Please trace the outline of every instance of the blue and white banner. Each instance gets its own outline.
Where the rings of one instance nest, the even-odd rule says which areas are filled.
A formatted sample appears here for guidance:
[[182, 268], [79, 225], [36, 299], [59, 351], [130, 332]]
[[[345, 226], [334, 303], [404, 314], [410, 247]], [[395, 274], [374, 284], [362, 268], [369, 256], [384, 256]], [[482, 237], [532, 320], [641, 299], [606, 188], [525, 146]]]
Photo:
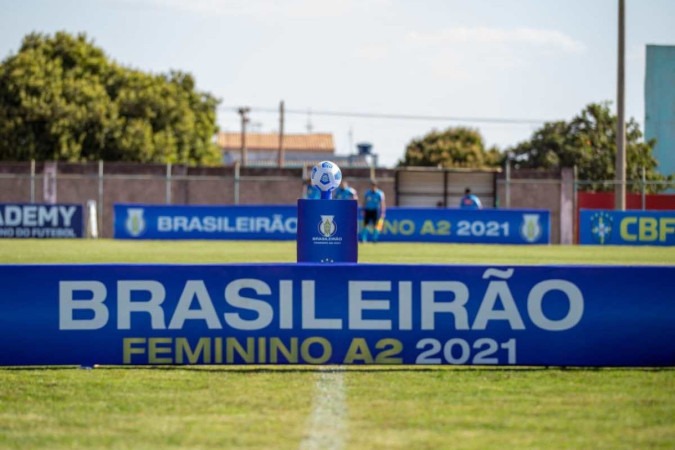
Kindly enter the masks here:
[[82, 205], [66, 204], [26, 204], [0, 204], [0, 238], [83, 238], [83, 210]]
[[445, 208], [400, 208], [387, 208], [383, 229], [380, 235], [379, 241], [407, 241], [430, 242], [473, 243], [525, 244], [550, 244], [550, 212], [545, 210], [486, 209], [476, 210]]
[[671, 246], [675, 245], [675, 211], [624, 211], [602, 210], [580, 210], [579, 244], [602, 245], [632, 245]]
[[548, 266], [477, 266], [325, 264], [230, 265], [0, 265], [0, 284], [3, 288], [0, 306], [0, 365], [187, 364], [430, 364], [596, 366], [675, 366], [675, 266]]
[[296, 240], [297, 224], [297, 208], [293, 206], [280, 206], [276, 205], [262, 206], [172, 206], [118, 204], [114, 205], [114, 238], [119, 239], [229, 239], [252, 240]]
[[[230, 239], [289, 240], [296, 239], [297, 227], [297, 206], [172, 206], [115, 204], [114, 237], [120, 239]], [[550, 212], [546, 210], [500, 210], [496, 209], [472, 210], [445, 208], [408, 208], [390, 207], [387, 212], [379, 240], [385, 242], [436, 242], [459, 243], [532, 244], [550, 244]]]

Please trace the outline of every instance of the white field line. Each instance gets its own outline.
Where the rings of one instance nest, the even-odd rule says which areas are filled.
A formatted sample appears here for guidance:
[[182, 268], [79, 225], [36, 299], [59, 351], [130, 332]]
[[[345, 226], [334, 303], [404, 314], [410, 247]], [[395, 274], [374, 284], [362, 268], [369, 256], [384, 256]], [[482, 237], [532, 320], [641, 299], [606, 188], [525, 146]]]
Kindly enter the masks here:
[[347, 430], [347, 417], [346, 396], [344, 384], [344, 367], [327, 367], [320, 369], [316, 383], [312, 412], [307, 422], [306, 436], [300, 444], [300, 450], [340, 450], [344, 448]]

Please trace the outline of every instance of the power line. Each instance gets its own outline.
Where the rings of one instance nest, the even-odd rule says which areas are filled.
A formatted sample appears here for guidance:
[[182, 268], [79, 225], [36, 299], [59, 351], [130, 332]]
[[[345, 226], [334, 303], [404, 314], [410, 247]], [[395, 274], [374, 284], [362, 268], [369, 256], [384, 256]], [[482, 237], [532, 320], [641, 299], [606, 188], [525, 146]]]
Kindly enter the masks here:
[[[395, 114], [377, 113], [357, 112], [333, 111], [286, 109], [284, 113], [289, 114], [306, 115], [310, 113], [315, 116], [349, 117], [354, 118], [377, 119], [409, 120], [459, 122], [478, 123], [517, 124], [528, 125], [540, 125], [548, 121], [546, 120], [541, 120], [518, 118], [496, 118], [474, 117], [441, 116], [423, 115]], [[250, 107], [251, 112], [266, 113], [278, 113], [278, 109], [262, 107]], [[228, 110], [236, 112], [240, 109], [237, 107], [219, 107], [219, 109]]]

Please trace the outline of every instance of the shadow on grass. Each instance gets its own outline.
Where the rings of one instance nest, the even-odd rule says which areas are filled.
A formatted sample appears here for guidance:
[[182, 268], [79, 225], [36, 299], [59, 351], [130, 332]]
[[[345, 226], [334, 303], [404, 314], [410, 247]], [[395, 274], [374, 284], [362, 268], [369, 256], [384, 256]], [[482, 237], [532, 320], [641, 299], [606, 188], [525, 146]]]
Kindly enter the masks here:
[[576, 372], [583, 371], [588, 372], [619, 371], [662, 372], [675, 371], [675, 367], [629, 367], [617, 366], [603, 367], [537, 366], [492, 366], [426, 365], [271, 365], [267, 366], [255, 365], [111, 365], [97, 365], [93, 367], [87, 366], [16, 366], [0, 367], [0, 370], [13, 371], [65, 371], [69, 370], [122, 371], [133, 370], [186, 371], [216, 373], [241, 373], [268, 374], [331, 372], [375, 373], [379, 372], [396, 373], [455, 371], [494, 372], [538, 372], [547, 371]]

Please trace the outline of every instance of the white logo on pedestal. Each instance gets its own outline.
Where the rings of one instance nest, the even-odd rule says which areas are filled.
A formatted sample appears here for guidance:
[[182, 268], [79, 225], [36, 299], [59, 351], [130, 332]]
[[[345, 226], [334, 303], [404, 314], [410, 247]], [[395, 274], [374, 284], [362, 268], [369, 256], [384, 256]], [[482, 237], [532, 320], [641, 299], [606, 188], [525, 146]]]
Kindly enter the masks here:
[[336, 233], [337, 229], [337, 225], [334, 220], [334, 215], [321, 215], [321, 220], [318, 227], [320, 234], [325, 237], [331, 237]]

